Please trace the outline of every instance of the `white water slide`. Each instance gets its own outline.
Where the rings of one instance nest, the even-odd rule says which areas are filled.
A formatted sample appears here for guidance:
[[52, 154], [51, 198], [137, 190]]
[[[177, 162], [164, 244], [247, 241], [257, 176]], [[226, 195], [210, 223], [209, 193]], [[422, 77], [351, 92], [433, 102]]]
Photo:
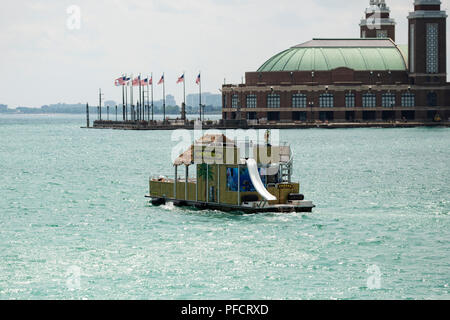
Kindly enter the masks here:
[[248, 159], [246, 161], [251, 181], [256, 190], [265, 200], [270, 201], [274, 201], [278, 199], [270, 193], [268, 191], [264, 186], [261, 179], [255, 159]]

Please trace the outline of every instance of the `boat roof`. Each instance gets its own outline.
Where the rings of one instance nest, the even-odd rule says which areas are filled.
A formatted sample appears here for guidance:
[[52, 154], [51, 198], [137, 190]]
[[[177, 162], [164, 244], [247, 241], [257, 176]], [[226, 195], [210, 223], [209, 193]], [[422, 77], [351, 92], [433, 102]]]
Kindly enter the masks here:
[[[184, 165], [189, 166], [195, 163], [195, 147], [200, 147], [200, 150], [209, 146], [223, 148], [237, 148], [239, 149], [244, 148], [246, 151], [249, 146], [253, 150], [260, 148], [276, 148], [276, 152], [271, 152], [272, 156], [277, 158], [275, 163], [286, 163], [290, 161], [291, 157], [291, 150], [289, 144], [279, 145], [263, 144], [255, 143], [252, 141], [235, 141], [228, 138], [223, 134], [206, 134], [197, 140], [185, 151], [176, 158], [173, 163], [174, 166], [179, 166]], [[239, 156], [245, 159], [245, 155], [238, 153]], [[259, 160], [259, 152], [257, 156], [255, 153], [255, 158]]]
[[193, 156], [194, 146], [212, 146], [216, 145], [221, 146], [225, 145], [230, 146], [235, 146], [235, 142], [227, 137], [223, 134], [205, 134], [193, 144], [184, 152], [177, 157], [174, 162], [174, 166], [187, 165], [191, 165], [193, 160]]

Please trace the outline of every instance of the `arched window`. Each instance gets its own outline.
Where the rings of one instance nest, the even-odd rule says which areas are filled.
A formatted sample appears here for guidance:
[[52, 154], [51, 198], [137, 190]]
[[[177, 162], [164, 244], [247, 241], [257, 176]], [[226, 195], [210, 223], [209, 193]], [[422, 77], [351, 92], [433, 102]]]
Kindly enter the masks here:
[[402, 107], [415, 107], [415, 94], [410, 92], [406, 92], [408, 93], [403, 93], [402, 96], [401, 103]]
[[372, 108], [376, 107], [376, 95], [373, 93], [365, 93], [362, 98], [363, 102], [363, 107], [368, 108]]
[[307, 103], [306, 101], [307, 99], [305, 94], [293, 94], [292, 97], [292, 108], [306, 108]]
[[391, 108], [395, 106], [396, 104], [396, 97], [394, 93], [384, 93], [382, 96], [382, 107], [389, 108]]
[[325, 94], [321, 94], [319, 98], [319, 103], [320, 107], [325, 108], [330, 108], [334, 107], [334, 95], [330, 93], [323, 93]]

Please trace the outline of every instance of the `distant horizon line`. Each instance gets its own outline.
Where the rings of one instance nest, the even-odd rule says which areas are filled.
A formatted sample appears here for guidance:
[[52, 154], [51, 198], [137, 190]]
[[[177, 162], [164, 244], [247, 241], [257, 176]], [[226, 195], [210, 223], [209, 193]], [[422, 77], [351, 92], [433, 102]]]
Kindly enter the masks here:
[[[11, 106], [5, 103], [0, 102], [0, 106], [5, 106], [9, 109], [26, 108], [30, 108], [37, 109], [41, 108], [45, 106], [62, 105], [70, 105], [74, 106], [77, 105], [81, 105], [85, 106], [87, 104], [85, 103], [79, 102], [75, 103], [61, 102], [52, 103], [48, 104], [44, 104], [40, 106], [27, 106], [21, 105]], [[201, 95], [221, 96], [220, 92], [219, 94], [209, 92], [202, 92]], [[111, 102], [111, 101], [118, 105], [118, 106], [123, 104], [122, 103], [118, 103], [114, 100], [110, 99], [108, 99], [103, 102]], [[197, 93], [188, 93], [187, 92], [186, 97], [194, 95], [198, 96], [199, 95], [198, 91]], [[175, 95], [171, 94], [166, 94], [166, 100], [168, 96], [175, 98]], [[154, 100], [154, 102], [158, 102], [163, 100], [161, 97], [160, 99]], [[178, 103], [174, 106], [177, 106], [182, 107]]]

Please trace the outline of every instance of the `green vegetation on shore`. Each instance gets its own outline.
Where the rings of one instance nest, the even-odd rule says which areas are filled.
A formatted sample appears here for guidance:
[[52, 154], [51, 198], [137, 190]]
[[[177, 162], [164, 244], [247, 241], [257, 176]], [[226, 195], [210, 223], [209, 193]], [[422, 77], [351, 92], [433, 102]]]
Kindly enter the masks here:
[[[86, 105], [81, 103], [77, 104], [73, 104], [57, 103], [59, 104], [45, 105], [39, 108], [22, 107], [18, 107], [15, 109], [9, 109], [7, 105], [0, 104], [0, 113], [10, 113], [33, 114], [82, 114], [86, 112]], [[205, 113], [210, 114], [221, 114], [221, 106], [205, 106]], [[171, 115], [180, 114], [180, 106], [166, 106], [166, 114]], [[186, 114], [198, 114], [198, 107], [186, 106]], [[110, 106], [110, 112], [113, 113], [115, 109], [115, 101], [106, 101], [104, 105]], [[162, 106], [154, 105], [154, 114], [163, 114], [163, 110]], [[90, 113], [97, 113], [97, 106], [90, 106]], [[107, 107], [102, 107], [102, 113], [107, 113]], [[118, 110], [122, 111], [122, 105], [118, 105]]]

